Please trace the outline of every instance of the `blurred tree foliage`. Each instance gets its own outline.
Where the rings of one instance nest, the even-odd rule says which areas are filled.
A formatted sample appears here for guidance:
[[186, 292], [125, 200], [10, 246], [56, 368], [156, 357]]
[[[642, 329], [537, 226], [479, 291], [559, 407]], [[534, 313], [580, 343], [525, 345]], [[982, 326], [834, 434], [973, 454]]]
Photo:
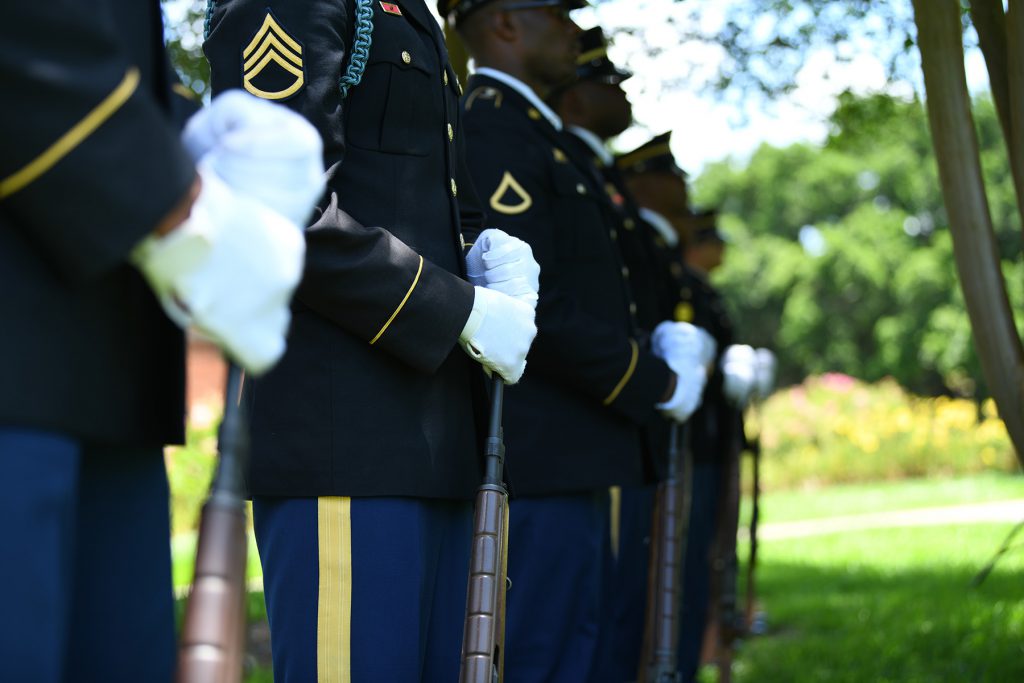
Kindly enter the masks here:
[[[793, 383], [812, 373], [837, 370], [872, 382], [888, 375], [917, 393], [986, 396], [985, 388], [972, 382], [982, 376], [971, 340], [970, 328], [956, 274], [923, 104], [880, 94], [860, 97], [845, 92], [831, 118], [831, 133], [823, 146], [761, 147], [742, 168], [728, 160], [709, 165], [693, 185], [695, 204], [720, 207], [723, 226], [731, 238], [725, 265], [716, 276], [734, 310], [741, 338], [749, 343], [774, 347], [779, 353], [781, 380]], [[982, 155], [1005, 272], [1014, 309], [1024, 308], [1024, 266], [1021, 261], [1021, 231], [996, 112], [990, 100], [982, 98], [974, 103]]]
[[185, 85], [194, 91], [201, 99], [208, 93], [210, 77], [209, 66], [202, 52], [202, 42], [204, 38], [205, 21], [207, 0], [161, 0], [165, 16], [165, 39], [171, 61]]

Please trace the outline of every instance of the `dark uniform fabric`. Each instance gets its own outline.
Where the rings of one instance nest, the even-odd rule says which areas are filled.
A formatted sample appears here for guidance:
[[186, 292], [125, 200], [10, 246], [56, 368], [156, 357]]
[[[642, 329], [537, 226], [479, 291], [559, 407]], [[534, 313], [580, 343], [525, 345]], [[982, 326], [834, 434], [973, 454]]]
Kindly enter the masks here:
[[711, 551], [721, 516], [721, 498], [727, 453], [735, 446], [736, 430], [742, 430], [742, 414], [726, 400], [723, 390], [723, 375], [720, 369], [721, 358], [726, 348], [734, 342], [734, 331], [721, 295], [710, 283], [706, 275], [684, 264], [679, 286], [679, 316], [692, 315], [695, 323], [703, 327], [714, 337], [717, 344], [716, 370], [709, 378], [702, 405], [691, 419], [691, 451], [693, 459], [689, 520], [683, 570], [683, 585], [678, 662], [684, 681], [696, 680], [709, 612], [711, 592]]
[[256, 497], [253, 503], [254, 523], [263, 565], [274, 665], [274, 680], [278, 683], [304, 683], [349, 680], [353, 683], [406, 682], [444, 683], [458, 681], [469, 559], [468, 540], [472, 533], [468, 502], [385, 498], [282, 499]]
[[490, 221], [529, 243], [541, 268], [540, 298], [537, 310], [538, 335], [528, 357], [525, 378], [506, 396], [504, 423], [512, 487], [517, 495], [535, 496], [590, 491], [612, 485], [644, 481], [642, 425], [651, 417], [668, 384], [670, 370], [647, 351], [635, 317], [637, 311], [617, 246], [619, 219], [602, 183], [585, 168], [577, 167], [566, 148], [566, 139], [521, 94], [496, 79], [478, 75], [471, 78], [464, 101], [466, 132], [470, 143], [469, 164], [481, 198], [489, 198]]
[[184, 428], [184, 337], [165, 316], [139, 273], [126, 263], [128, 252], [185, 196], [195, 173], [169, 118], [170, 95], [158, 3], [121, 0], [89, 2], [18, 3], [7, 8], [0, 26], [0, 78], [4, 85], [4, 106], [0, 108], [0, 258], [0, 317], [7, 332], [0, 336], [0, 424], [29, 426], [110, 443], [159, 444], [182, 440]]
[[0, 457], [7, 489], [0, 500], [0, 532], [8, 559], [0, 567], [0, 582], [10, 590], [0, 615], [0, 681], [169, 681], [173, 671], [174, 625], [170, 572], [168, 493], [161, 444], [182, 439], [184, 428], [184, 336], [165, 316], [138, 272], [127, 264], [129, 252], [185, 197], [196, 175], [172, 119], [159, 3], [134, 0], [8, 3], [0, 27], [0, 80], [4, 87], [0, 144], [0, 316], [4, 323], [0, 346]]
[[[604, 592], [597, 659], [589, 679], [593, 683], [622, 683], [635, 678], [641, 654], [646, 606], [651, 530], [655, 487], [653, 481], [666, 473], [669, 423], [661, 414], [654, 414], [647, 422], [645, 431], [646, 461], [651, 468], [646, 485], [621, 487], [619, 493], [618, 517], [612, 522], [618, 530], [616, 547], [609, 546], [604, 557]], [[668, 248], [652, 226], [640, 216], [639, 209], [620, 172], [614, 165], [606, 165], [584, 140], [570, 129], [567, 135], [569, 148], [576, 152], [575, 157], [590, 165], [600, 177], [619, 217], [620, 224], [618, 244], [637, 306], [637, 323], [646, 334], [659, 323], [672, 318], [672, 295], [676, 293], [675, 281], [668, 267]], [[611, 64], [606, 58], [599, 62]]]
[[505, 683], [585, 683], [593, 673], [598, 654], [601, 618], [604, 608], [604, 568], [599, 559], [607, 551], [608, 539], [607, 509], [608, 496], [605, 490], [587, 493], [555, 496], [517, 498], [510, 504], [508, 574], [511, 584], [507, 599], [505, 634]]
[[473, 304], [473, 288], [464, 278], [463, 242], [480, 229], [481, 217], [464, 163], [458, 83], [448, 59], [439, 25], [421, 0], [372, 3], [372, 41], [361, 82], [343, 98], [338, 81], [349, 65], [356, 24], [353, 0], [305, 2], [240, 0], [217, 3], [204, 49], [211, 63], [213, 92], [239, 87], [294, 109], [313, 123], [324, 138], [328, 188], [313, 225], [306, 230], [307, 260], [303, 281], [298, 289], [287, 353], [274, 370], [246, 387], [252, 426], [251, 492], [260, 496], [402, 496], [469, 499], [480, 480], [475, 409], [481, 398], [470, 389], [480, 379], [476, 364], [456, 344]]

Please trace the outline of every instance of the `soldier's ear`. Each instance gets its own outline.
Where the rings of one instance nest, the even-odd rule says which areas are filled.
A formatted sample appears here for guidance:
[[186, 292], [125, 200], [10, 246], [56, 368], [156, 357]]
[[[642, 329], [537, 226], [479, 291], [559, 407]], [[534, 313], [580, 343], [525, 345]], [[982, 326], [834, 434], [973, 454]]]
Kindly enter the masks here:
[[503, 10], [497, 7], [487, 18], [489, 30], [501, 41], [507, 43], [514, 43], [519, 41], [525, 28], [520, 18], [524, 13]]

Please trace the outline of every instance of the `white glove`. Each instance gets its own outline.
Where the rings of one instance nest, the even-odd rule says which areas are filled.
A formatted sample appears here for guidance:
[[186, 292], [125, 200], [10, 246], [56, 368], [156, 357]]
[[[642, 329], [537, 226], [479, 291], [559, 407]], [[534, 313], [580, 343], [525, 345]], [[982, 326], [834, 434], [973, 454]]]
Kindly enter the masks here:
[[164, 236], [147, 238], [132, 251], [132, 261], [145, 276], [171, 318], [184, 328], [190, 324], [223, 347], [247, 371], [257, 375], [270, 368], [284, 352], [286, 331], [290, 320], [289, 300], [302, 275], [305, 246], [301, 231], [290, 221], [257, 201], [232, 190], [211, 170], [206, 160], [198, 165], [202, 187], [188, 219], [176, 229]]
[[671, 419], [680, 422], [687, 420], [699, 407], [708, 376], [705, 356], [714, 357], [714, 340], [703, 330], [688, 323], [666, 321], [659, 324], [652, 335], [652, 352], [667, 363], [677, 377], [676, 389], [669, 400], [655, 405]]
[[323, 193], [325, 184], [321, 139], [315, 128], [302, 117], [283, 106], [271, 103], [239, 90], [230, 90], [216, 97], [210, 105], [192, 116], [186, 125], [181, 139], [195, 160], [208, 160], [212, 168], [232, 189], [259, 200], [299, 226], [305, 226], [316, 203]]
[[526, 364], [526, 358], [533, 340], [537, 333], [534, 310], [525, 302], [492, 289], [476, 286], [473, 308], [460, 337], [460, 343], [468, 354], [480, 363], [489, 371], [496, 371], [509, 384], [515, 384], [522, 377]]
[[721, 362], [721, 367], [723, 374], [723, 393], [735, 406], [741, 409], [745, 407], [756, 387], [756, 354], [753, 348], [747, 345], [731, 345], [726, 349]]
[[776, 358], [773, 352], [766, 348], [759, 348], [755, 350], [756, 357], [755, 374], [756, 391], [759, 398], [766, 399], [771, 393], [774, 387], [777, 363]]
[[467, 271], [468, 279], [472, 284], [501, 292], [525, 302], [536, 308], [538, 299], [540, 266], [534, 258], [529, 244], [498, 229], [491, 228], [482, 231], [466, 256]]

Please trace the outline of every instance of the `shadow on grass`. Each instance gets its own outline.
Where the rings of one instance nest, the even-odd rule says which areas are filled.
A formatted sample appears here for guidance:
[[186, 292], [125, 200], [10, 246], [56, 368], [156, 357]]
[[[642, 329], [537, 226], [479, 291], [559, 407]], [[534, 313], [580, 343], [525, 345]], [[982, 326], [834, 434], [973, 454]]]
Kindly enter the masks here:
[[971, 570], [947, 566], [931, 571], [919, 568], [888, 571], [862, 564], [841, 568], [793, 563], [773, 563], [759, 569], [759, 594], [768, 614], [769, 634], [744, 643], [735, 665], [734, 678], [738, 683], [776, 681], [789, 683], [805, 681], [923, 683], [1024, 681], [1024, 571], [995, 571], [980, 588], [970, 588]]

